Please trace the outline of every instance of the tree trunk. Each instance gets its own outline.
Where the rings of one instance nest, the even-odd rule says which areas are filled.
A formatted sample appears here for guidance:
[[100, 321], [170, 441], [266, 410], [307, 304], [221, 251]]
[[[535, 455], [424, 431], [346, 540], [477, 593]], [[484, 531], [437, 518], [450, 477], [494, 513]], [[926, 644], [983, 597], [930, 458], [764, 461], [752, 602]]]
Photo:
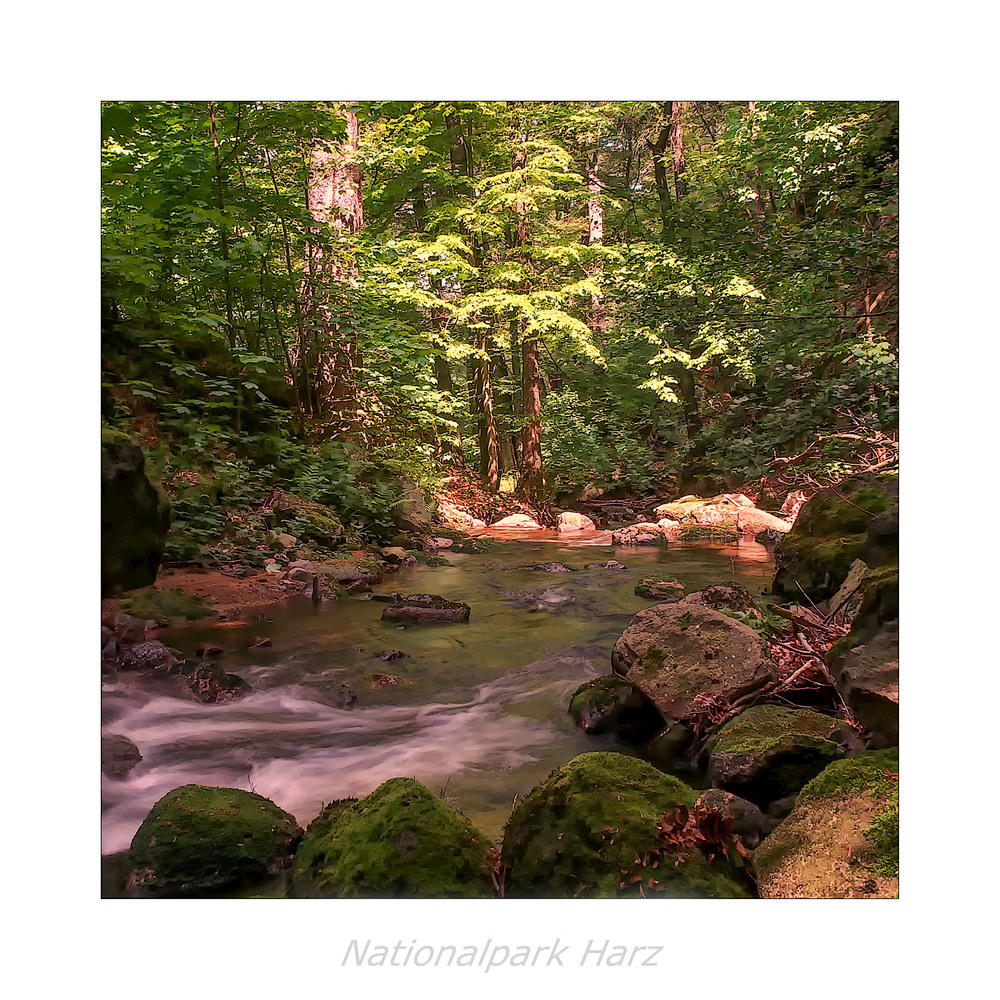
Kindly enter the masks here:
[[[764, 226], [765, 209], [760, 184], [760, 167], [755, 165], [753, 170], [755, 198], [753, 203], [752, 210], [756, 223], [758, 233], [762, 233]], [[748, 108], [752, 118], [756, 109], [756, 101], [748, 101]], [[755, 139], [758, 131], [758, 127], [755, 123], [753, 127], [752, 133]]]
[[541, 379], [538, 355], [538, 343], [535, 336], [523, 336], [522, 341], [523, 398], [525, 421], [522, 437], [522, 474], [520, 484], [522, 495], [533, 505], [540, 506], [544, 500], [541, 448], [541, 404], [540, 383]]
[[341, 325], [333, 304], [343, 297], [343, 289], [353, 283], [356, 274], [324, 249], [324, 228], [330, 226], [339, 232], [355, 233], [362, 227], [361, 168], [357, 161], [359, 134], [358, 120], [353, 111], [342, 109], [338, 112], [346, 121], [346, 135], [336, 152], [321, 142], [315, 142], [311, 152], [307, 196], [308, 209], [315, 223], [307, 250], [303, 314], [312, 333], [313, 347], [308, 355], [314, 364], [309, 374], [315, 387], [313, 416], [328, 419], [335, 433], [352, 437], [358, 421], [355, 371], [360, 362], [356, 328]]
[[646, 142], [651, 151], [654, 165], [654, 181], [658, 199], [663, 235], [667, 234], [670, 205], [670, 199], [664, 155], [669, 141], [669, 125], [661, 128], [656, 143]]
[[482, 331], [477, 337], [477, 347], [484, 355], [476, 361], [477, 378], [476, 383], [477, 407], [479, 414], [480, 470], [486, 486], [494, 492], [499, 491], [500, 477], [498, 436], [495, 420], [492, 381], [490, 375], [490, 362], [486, 353], [487, 347], [487, 335]]
[[681, 102], [673, 101], [671, 107], [670, 142], [673, 154], [674, 179], [676, 200], [680, 203], [686, 192], [686, 186], [684, 178], [686, 167], [683, 146], [683, 132], [680, 117]]
[[[233, 349], [236, 345], [236, 327], [234, 319], [233, 298], [229, 268], [228, 226], [222, 222], [219, 227], [221, 257], [225, 266], [223, 274], [224, 282], [229, 345]], [[223, 173], [218, 135], [215, 102], [208, 102], [215, 163], [217, 198], [217, 207], [220, 213], [225, 213]]]
[[[543, 502], [543, 487], [541, 441], [541, 405], [540, 384], [541, 376], [538, 358], [538, 343], [535, 335], [526, 336], [523, 329], [521, 335], [522, 357], [522, 402], [525, 420], [521, 442], [521, 466], [520, 493], [536, 507]], [[523, 251], [528, 242], [528, 229], [527, 208], [523, 200], [519, 198], [514, 203], [515, 220], [514, 237], [514, 248], [518, 249], [523, 266], [527, 267], [527, 258]], [[522, 132], [519, 145], [515, 148], [512, 158], [512, 169], [516, 171], [525, 169], [527, 161], [527, 134]]]

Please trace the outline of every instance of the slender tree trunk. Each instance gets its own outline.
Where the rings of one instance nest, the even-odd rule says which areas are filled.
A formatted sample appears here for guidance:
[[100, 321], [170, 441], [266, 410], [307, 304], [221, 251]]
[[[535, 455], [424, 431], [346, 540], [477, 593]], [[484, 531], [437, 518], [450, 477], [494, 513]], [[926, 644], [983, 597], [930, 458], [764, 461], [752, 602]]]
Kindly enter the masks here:
[[646, 142], [651, 152], [654, 166], [654, 182], [658, 198], [662, 229], [663, 235], [667, 234], [670, 208], [670, 197], [667, 176], [667, 172], [664, 158], [669, 140], [669, 125], [661, 127], [656, 143], [652, 143], [647, 138]]
[[[535, 335], [527, 335], [523, 329], [521, 335], [522, 357], [522, 402], [524, 414], [524, 425], [521, 441], [521, 468], [520, 491], [529, 502], [536, 506], [542, 505], [544, 498], [541, 446], [541, 402], [540, 387], [541, 375], [538, 357], [538, 341]], [[515, 221], [514, 234], [514, 246], [518, 251], [523, 265], [526, 269], [528, 262], [524, 249], [529, 240], [527, 209], [525, 202], [519, 197], [514, 204]], [[527, 162], [527, 133], [522, 133], [512, 156], [512, 170], [525, 170]]]
[[670, 140], [673, 156], [674, 179], [676, 200], [680, 203], [686, 192], [686, 184], [684, 178], [686, 167], [683, 145], [683, 131], [680, 118], [681, 102], [673, 101], [671, 105]]
[[[598, 172], [599, 160], [599, 150], [596, 146], [588, 161], [588, 191], [590, 196], [588, 200], [588, 246], [603, 246], [604, 236], [604, 221], [603, 206], [600, 199], [601, 189]], [[590, 315], [590, 327], [598, 343], [603, 346], [606, 338], [606, 310], [602, 294], [598, 292], [591, 294]], [[587, 273], [599, 285], [603, 277], [603, 267], [598, 259], [588, 264]]]
[[490, 377], [490, 363], [487, 353], [487, 333], [481, 332], [477, 338], [477, 346], [484, 355], [477, 360], [477, 393], [480, 418], [479, 422], [480, 464], [481, 474], [488, 488], [495, 492], [499, 490], [500, 482], [499, 447], [497, 429], [495, 420], [492, 381]]
[[522, 461], [521, 490], [526, 499], [535, 506], [542, 505], [544, 498], [541, 447], [541, 397], [540, 388], [541, 376], [538, 355], [538, 343], [535, 336], [523, 336], [522, 343], [523, 393], [525, 422], [522, 438]]
[[[221, 257], [224, 263], [224, 277], [228, 340], [231, 348], [236, 347], [236, 327], [234, 318], [233, 297], [229, 267], [228, 227], [222, 222], [219, 227]], [[215, 161], [217, 207], [220, 213], [225, 213], [223, 173], [218, 135], [215, 102], [208, 102], [211, 131]]]
[[[756, 223], [758, 234], [762, 233], [764, 228], [765, 209], [760, 184], [760, 167], [755, 165], [753, 170], [755, 198], [752, 206], [752, 210]], [[748, 101], [748, 108], [752, 118], [756, 110], [756, 101]], [[752, 133], [755, 139], [758, 131], [758, 126], [754, 123]]]

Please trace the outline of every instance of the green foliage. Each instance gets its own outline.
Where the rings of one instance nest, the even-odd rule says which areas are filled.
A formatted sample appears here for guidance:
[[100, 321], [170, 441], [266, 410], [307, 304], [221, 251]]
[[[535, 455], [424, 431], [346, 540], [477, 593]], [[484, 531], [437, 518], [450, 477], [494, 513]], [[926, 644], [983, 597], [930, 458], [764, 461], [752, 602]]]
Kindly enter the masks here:
[[[717, 102], [679, 102], [687, 158], [686, 193], [662, 191], [647, 150], [661, 139], [672, 109], [664, 102], [358, 102], [365, 225], [358, 233], [313, 220], [305, 198], [311, 148], [343, 156], [344, 108], [327, 102], [181, 102], [106, 102], [102, 115], [102, 415], [112, 425], [155, 430], [171, 453], [165, 472], [187, 467], [244, 478], [222, 502], [278, 484], [336, 508], [360, 533], [381, 538], [397, 500], [388, 477], [405, 475], [429, 490], [463, 446], [466, 464], [479, 460], [483, 366], [488, 369], [503, 476], [520, 479], [518, 449], [525, 418], [521, 348], [534, 341], [542, 364], [542, 456], [550, 493], [591, 484], [636, 492], [705, 475], [743, 482], [766, 474], [775, 458], [809, 451], [796, 470], [835, 479], [881, 457], [855, 439], [894, 435], [898, 424], [897, 293], [898, 109], [886, 102]], [[321, 413], [315, 397], [345, 339], [356, 345], [343, 386], [350, 398], [350, 427]], [[179, 538], [192, 553], [220, 529], [220, 503], [190, 494], [181, 500]], [[329, 261], [336, 288], [319, 320], [305, 292], [311, 259]], [[590, 244], [588, 210], [603, 212], [603, 243]], [[586, 186], [594, 161], [600, 190]]]

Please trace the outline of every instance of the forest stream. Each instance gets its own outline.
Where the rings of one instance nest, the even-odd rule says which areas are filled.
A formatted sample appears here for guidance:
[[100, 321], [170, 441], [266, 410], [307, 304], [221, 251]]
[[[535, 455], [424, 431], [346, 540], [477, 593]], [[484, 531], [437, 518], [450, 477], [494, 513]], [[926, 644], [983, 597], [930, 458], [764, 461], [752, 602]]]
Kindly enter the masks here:
[[[212, 622], [163, 630], [158, 638], [190, 658], [205, 641], [224, 648], [220, 663], [252, 684], [252, 694], [224, 704], [201, 704], [180, 698], [155, 678], [122, 673], [103, 683], [103, 733], [125, 736], [139, 747], [143, 759], [123, 778], [102, 777], [102, 848], [104, 895], [123, 895], [124, 853], [150, 807], [171, 788], [190, 783], [244, 788], [272, 799], [305, 826], [333, 799], [364, 796], [392, 776], [413, 776], [441, 795], [497, 840], [515, 800], [579, 752], [603, 749], [638, 752], [613, 736], [588, 736], [575, 727], [567, 709], [571, 694], [586, 680], [610, 672], [610, 650], [632, 616], [651, 604], [633, 594], [641, 577], [665, 572], [683, 583], [687, 593], [734, 579], [755, 595], [764, 594], [773, 571], [773, 553], [758, 543], [677, 542], [665, 547], [615, 549], [604, 532], [584, 532], [570, 541], [555, 531], [510, 535], [503, 552], [478, 555], [448, 554], [452, 566], [408, 568], [374, 588], [374, 592], [434, 593], [472, 606], [469, 623], [399, 627], [380, 618], [386, 604], [361, 597], [315, 605], [306, 597], [292, 598], [238, 622]], [[578, 571], [551, 573], [517, 567], [540, 561], [559, 561]], [[626, 570], [582, 567], [611, 558], [626, 564]], [[357, 704], [343, 709], [343, 684], [357, 695]], [[283, 894], [277, 881], [252, 893]], [[271, 639], [270, 647], [249, 648], [258, 636]], [[378, 659], [386, 651], [402, 651], [408, 658]]]

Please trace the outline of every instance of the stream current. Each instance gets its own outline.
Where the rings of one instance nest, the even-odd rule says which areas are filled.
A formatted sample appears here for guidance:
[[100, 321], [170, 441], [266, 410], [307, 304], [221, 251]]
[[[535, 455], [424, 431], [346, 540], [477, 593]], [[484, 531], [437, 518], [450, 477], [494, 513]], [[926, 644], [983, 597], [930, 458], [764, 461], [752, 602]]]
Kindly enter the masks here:
[[[612, 548], [607, 531], [566, 535], [506, 532], [503, 552], [469, 556], [443, 550], [453, 566], [405, 568], [372, 590], [435, 594], [471, 605], [469, 623], [400, 627], [380, 619], [386, 604], [361, 597], [314, 606], [308, 598], [295, 598], [248, 615], [242, 623], [206, 623], [162, 630], [159, 639], [189, 657], [203, 641], [224, 648], [220, 663], [252, 684], [252, 694], [224, 704], [202, 704], [181, 698], [161, 681], [124, 672], [104, 677], [101, 732], [125, 736], [137, 746], [143, 758], [123, 779], [102, 775], [102, 845], [106, 882], [117, 882], [123, 853], [151, 806], [172, 787], [192, 783], [244, 788], [272, 799], [306, 827], [327, 801], [366, 794], [392, 776], [414, 776], [459, 809], [487, 834], [498, 839], [513, 804], [553, 770], [581, 752], [609, 749], [639, 753], [611, 736], [590, 737], [575, 727], [566, 709], [572, 692], [587, 680], [610, 672], [611, 649], [632, 616], [653, 603], [633, 595], [642, 576], [663, 573], [684, 583], [686, 593], [735, 579], [757, 597], [767, 589], [773, 570], [772, 552], [751, 540], [730, 544], [672, 541], [668, 547]], [[560, 561], [578, 572], [552, 573], [517, 568], [525, 563]], [[626, 570], [583, 569], [585, 562], [624, 562]], [[342, 709], [342, 684], [357, 694], [357, 705]], [[394, 674], [398, 683], [376, 687], [375, 674]], [[377, 654], [399, 650], [409, 657], [383, 661]], [[271, 639], [271, 647], [249, 648], [262, 635]]]

